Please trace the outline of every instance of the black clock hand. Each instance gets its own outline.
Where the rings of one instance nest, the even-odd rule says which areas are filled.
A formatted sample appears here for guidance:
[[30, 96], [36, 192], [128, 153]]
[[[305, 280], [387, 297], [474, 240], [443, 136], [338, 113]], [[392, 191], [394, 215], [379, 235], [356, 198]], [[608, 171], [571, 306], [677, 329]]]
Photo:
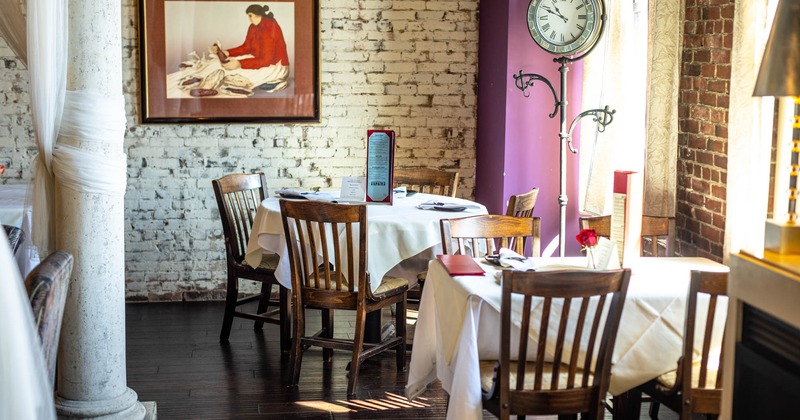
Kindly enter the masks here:
[[557, 12], [555, 12], [545, 5], [543, 5], [540, 7], [549, 13], [559, 17], [563, 19], [565, 23], [567, 23], [567, 19], [564, 16]]

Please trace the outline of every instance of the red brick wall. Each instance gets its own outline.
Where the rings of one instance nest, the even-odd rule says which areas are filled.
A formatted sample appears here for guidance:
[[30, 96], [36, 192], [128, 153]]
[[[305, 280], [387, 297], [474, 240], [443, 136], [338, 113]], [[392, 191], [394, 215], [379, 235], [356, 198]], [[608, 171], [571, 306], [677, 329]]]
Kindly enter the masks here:
[[686, 0], [686, 10], [679, 104], [679, 133], [677, 179], [677, 207], [676, 211], [677, 253], [684, 256], [699, 256], [722, 261], [726, 204], [728, 114], [734, 8], [734, 0]]

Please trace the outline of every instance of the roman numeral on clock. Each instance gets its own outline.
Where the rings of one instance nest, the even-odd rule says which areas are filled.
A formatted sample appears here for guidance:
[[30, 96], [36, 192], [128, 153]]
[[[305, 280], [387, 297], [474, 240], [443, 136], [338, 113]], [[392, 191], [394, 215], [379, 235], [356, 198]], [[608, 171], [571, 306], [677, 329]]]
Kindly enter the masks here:
[[550, 24], [548, 23], [542, 26], [543, 33], [544, 32], [545, 32], [549, 30], [550, 28]]

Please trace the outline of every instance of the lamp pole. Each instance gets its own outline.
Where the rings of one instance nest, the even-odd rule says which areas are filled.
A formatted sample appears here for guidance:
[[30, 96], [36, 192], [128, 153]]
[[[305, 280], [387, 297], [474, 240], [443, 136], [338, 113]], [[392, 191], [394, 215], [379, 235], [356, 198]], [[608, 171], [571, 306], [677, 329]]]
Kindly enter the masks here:
[[592, 50], [590, 49], [587, 53], [577, 58], [559, 57], [552, 61], [560, 63], [559, 69], [560, 77], [560, 97], [551, 83], [546, 77], [532, 73], [525, 73], [521, 70], [513, 76], [516, 87], [522, 91], [524, 96], [529, 97], [528, 87], [534, 86], [535, 81], [541, 81], [550, 88], [554, 98], [554, 111], [548, 115], [552, 119], [558, 113], [560, 122], [559, 131], [559, 148], [560, 156], [559, 169], [560, 173], [559, 184], [559, 255], [564, 258], [565, 252], [566, 208], [568, 201], [566, 188], [567, 180], [566, 172], [567, 158], [567, 148], [575, 155], [577, 151], [572, 144], [572, 133], [578, 120], [587, 116], [592, 116], [597, 125], [598, 132], [604, 132], [606, 126], [612, 122], [615, 111], [606, 106], [602, 109], [593, 109], [582, 112], [574, 118], [568, 129], [566, 124], [567, 86], [566, 82], [568, 69], [567, 63], [582, 58]]

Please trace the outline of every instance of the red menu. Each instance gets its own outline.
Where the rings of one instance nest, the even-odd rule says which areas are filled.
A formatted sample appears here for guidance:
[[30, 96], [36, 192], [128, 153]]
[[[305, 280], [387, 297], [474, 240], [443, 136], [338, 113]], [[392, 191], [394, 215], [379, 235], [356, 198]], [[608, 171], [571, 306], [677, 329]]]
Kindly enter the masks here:
[[437, 255], [437, 257], [445, 267], [449, 274], [453, 276], [483, 275], [486, 272], [475, 261], [471, 256], [458, 254], [456, 255], [448, 255], [444, 254], [442, 255]]

